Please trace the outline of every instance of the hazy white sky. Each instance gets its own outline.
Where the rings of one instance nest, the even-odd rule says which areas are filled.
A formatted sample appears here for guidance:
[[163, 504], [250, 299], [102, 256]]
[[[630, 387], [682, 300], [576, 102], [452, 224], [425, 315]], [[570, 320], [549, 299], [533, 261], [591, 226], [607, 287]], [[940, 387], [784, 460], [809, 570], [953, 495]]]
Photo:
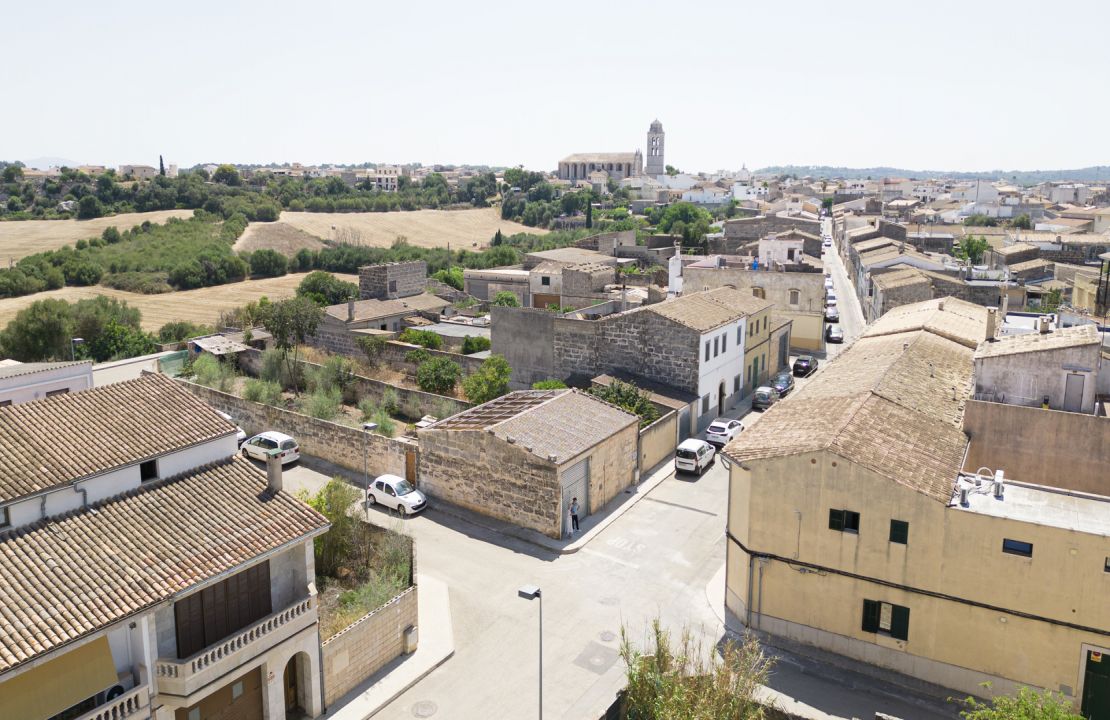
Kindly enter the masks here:
[[666, 131], [666, 161], [685, 170], [812, 164], [964, 170], [1068, 168], [1110, 163], [1110, 142], [1107, 138], [1110, 2], [1080, 0], [1064, 6], [1041, 2], [960, 0], [663, 2], [415, 2], [407, 0], [364, 2], [89, 2], [6, 3], [0, 81], [0, 160], [55, 156], [83, 163], [157, 163], [159, 153], [184, 167], [198, 162], [400, 162], [497, 164], [552, 170], [566, 153], [642, 149], [648, 124], [658, 116]]

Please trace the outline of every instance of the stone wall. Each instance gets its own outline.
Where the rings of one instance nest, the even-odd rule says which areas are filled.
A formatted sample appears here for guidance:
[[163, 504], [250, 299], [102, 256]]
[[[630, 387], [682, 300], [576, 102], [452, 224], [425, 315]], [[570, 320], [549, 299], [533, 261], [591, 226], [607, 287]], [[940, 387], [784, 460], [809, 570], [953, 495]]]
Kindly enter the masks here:
[[[421, 346], [395, 341], [387, 341], [380, 357], [381, 362], [392, 367], [405, 370], [410, 376], [415, 376], [417, 366], [406, 360], [407, 354], [414, 350], [421, 349]], [[432, 357], [444, 357], [458, 364], [462, 370], [463, 377], [467, 376], [478, 370], [485, 359], [459, 353], [424, 348]], [[461, 347], [461, 338], [459, 342]]]
[[491, 311], [491, 352], [505, 357], [512, 369], [510, 385], [512, 389], [530, 389], [533, 383], [554, 377], [553, 345], [555, 313], [535, 308], [515, 308], [492, 306]]
[[677, 446], [678, 430], [678, 413], [672, 410], [664, 415], [648, 426], [639, 430], [639, 466], [641, 477], [657, 465], [670, 458]]
[[419, 446], [410, 438], [390, 438], [332, 422], [321, 420], [296, 412], [254, 402], [187, 381], [178, 379], [184, 387], [211, 406], [232, 416], [249, 436], [267, 430], [274, 430], [288, 434], [296, 440], [303, 454], [327, 460], [353, 472], [361, 474], [366, 466], [368, 472], [374, 476], [388, 473], [406, 477], [406, 456], [411, 454], [415, 465], [419, 469]]
[[724, 233], [723, 237], [709, 239], [709, 253], [733, 254], [741, 245], [770, 235], [795, 229], [821, 237], [821, 225], [819, 221], [800, 217], [758, 216], [754, 217], [729, 220], [724, 223]]
[[[329, 706], [359, 685], [394, 659], [405, 653], [405, 634], [408, 629], [418, 627], [418, 587], [413, 585], [381, 607], [364, 616], [321, 644], [321, 651], [324, 677], [325, 705]], [[410, 647], [407, 651], [412, 652], [415, 648]]]
[[557, 467], [518, 446], [506, 442], [489, 433], [476, 430], [450, 430], [430, 428], [418, 431], [422, 457], [419, 485], [429, 496], [446, 501], [467, 509], [557, 538], [561, 531], [560, 491]]
[[348, 329], [346, 323], [326, 314], [317, 327], [316, 333], [308, 339], [308, 344], [334, 354], [338, 354], [353, 357], [360, 357], [365, 355], [355, 340], [361, 336], [351, 333]]
[[474, 298], [465, 292], [457, 289], [438, 280], [430, 277], [426, 279], [425, 291], [449, 302], [455, 303]]
[[365, 266], [359, 268], [359, 299], [396, 299], [420, 294], [425, 291], [427, 271], [427, 264], [423, 261], [409, 261]]
[[[585, 513], [592, 514], [601, 511], [605, 505], [637, 481], [639, 468], [638, 444], [639, 438], [639, 422], [632, 422], [627, 426], [576, 458], [563, 463], [562, 468], [566, 469], [585, 458], [589, 457], [589, 503]], [[571, 498], [563, 497], [561, 518], [565, 521]], [[564, 532], [570, 528], [563, 527]]]

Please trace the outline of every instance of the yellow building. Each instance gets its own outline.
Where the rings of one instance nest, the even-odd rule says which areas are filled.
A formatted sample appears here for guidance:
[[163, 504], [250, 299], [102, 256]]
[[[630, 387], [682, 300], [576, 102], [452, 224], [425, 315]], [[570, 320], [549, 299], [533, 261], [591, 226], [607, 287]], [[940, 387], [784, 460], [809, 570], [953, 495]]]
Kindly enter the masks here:
[[725, 448], [730, 468], [726, 593], [726, 608], [745, 625], [967, 693], [984, 694], [980, 683], [991, 680], [994, 692], [1012, 692], [1019, 684], [1046, 687], [1083, 700], [1090, 717], [1110, 719], [1110, 655], [1110, 601], [1110, 498], [1002, 478], [1000, 486], [985, 468], [981, 477], [962, 471], [969, 443], [962, 427], [964, 409], [973, 388], [972, 355], [987, 333], [987, 309], [948, 297], [895, 308], [881, 318], [847, 351], [792, 397], [772, 407], [761, 422]]

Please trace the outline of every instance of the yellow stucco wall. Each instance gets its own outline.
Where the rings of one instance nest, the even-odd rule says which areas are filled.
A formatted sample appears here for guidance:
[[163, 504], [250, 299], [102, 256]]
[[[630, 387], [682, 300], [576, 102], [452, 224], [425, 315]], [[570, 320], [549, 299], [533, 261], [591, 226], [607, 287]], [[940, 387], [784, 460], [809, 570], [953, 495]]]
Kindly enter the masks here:
[[[1110, 575], [1103, 568], [1110, 551], [1110, 538], [946, 508], [944, 504], [827, 452], [750, 462], [750, 473], [733, 462], [729, 514], [730, 534], [750, 549], [839, 570], [1110, 632]], [[966, 692], [982, 692], [978, 685], [985, 675], [1074, 693], [1078, 689], [1083, 642], [1097, 647], [1110, 645], [1110, 634], [1087, 632], [834, 574], [773, 561], [764, 563], [760, 587], [757, 561], [752, 590], [752, 610], [765, 616], [759, 627]], [[910, 607], [909, 638], [903, 641], [861, 630], [864, 598]], [[726, 605], [742, 621], [746, 618], [748, 556], [729, 540]], [[828, 529], [829, 509], [853, 509], [861, 514], [859, 535]], [[1001, 553], [1003, 537], [1034, 543], [1032, 559]], [[892, 518], [909, 522], [908, 545], [889, 543], [889, 523]], [[996, 692], [1009, 691], [1008, 682], [995, 687]], [[795, 625], [774, 623], [774, 617]]]

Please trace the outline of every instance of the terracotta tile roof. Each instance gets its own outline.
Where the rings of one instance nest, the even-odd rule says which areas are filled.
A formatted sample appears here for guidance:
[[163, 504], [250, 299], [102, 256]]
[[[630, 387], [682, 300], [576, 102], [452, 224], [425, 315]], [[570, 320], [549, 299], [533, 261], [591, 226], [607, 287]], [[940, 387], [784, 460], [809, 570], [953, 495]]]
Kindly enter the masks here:
[[1040, 258], [1034, 259], [1013, 264], [1007, 266], [1013, 272], [1019, 272], [1039, 268], [1049, 268], [1054, 266], [1054, 262]]
[[773, 303], [756, 297], [750, 293], [726, 287], [706, 291], [688, 294], [679, 297], [643, 307], [637, 311], [654, 313], [700, 332], [709, 331], [772, 307]]
[[1027, 252], [1034, 252], [1038, 250], [1037, 246], [1022, 242], [1019, 242], [1014, 244], [994, 249], [994, 252], [1000, 255], [1005, 256]]
[[545, 460], [555, 456], [557, 465], [570, 460], [627, 427], [638, 422], [638, 417], [586, 393], [568, 389], [551, 391], [517, 391], [441, 421], [417, 432], [422, 434], [445, 430], [457, 430], [492, 433], [503, 440], [511, 438], [514, 444]]
[[884, 273], [873, 273], [871, 276], [873, 284], [878, 288], [884, 290], [889, 290], [901, 287], [918, 284], [929, 284], [929, 280], [922, 272], [915, 268], [907, 267], [890, 272]]
[[199, 583], [285, 545], [315, 535], [328, 528], [326, 519], [288, 494], [268, 490], [265, 475], [244, 459], [232, 458], [187, 475], [154, 483], [76, 511], [0, 534], [0, 664], [0, 674], [99, 629], [186, 592]]
[[1086, 324], [1056, 330], [1043, 334], [1037, 332], [1000, 336], [993, 342], [983, 342], [973, 356], [977, 359], [1033, 352], [1063, 349], [1088, 345], [1101, 346], [1101, 337], [1096, 325]]
[[150, 374], [137, 379], [13, 406], [0, 408], [0, 502], [18, 499], [71, 481], [135, 463], [235, 432], [235, 428], [200, 400], [163, 375]]
[[[422, 293], [417, 295], [391, 300], [371, 299], [354, 301], [354, 322], [365, 321], [423, 311], [438, 311], [451, 304], [429, 293]], [[324, 310], [328, 315], [346, 323], [348, 316], [348, 303], [342, 303], [335, 305], [329, 306]]]
[[864, 332], [865, 338], [924, 329], [970, 348], [976, 348], [981, 340], [985, 339], [987, 311], [985, 307], [950, 297], [946, 297], [897, 307], [884, 314]]
[[12, 360], [10, 364], [0, 363], [0, 379], [4, 379], [26, 375], [39, 372], [43, 372], [61, 368], [85, 365], [91, 370], [92, 361], [39, 362], [19, 363]]

